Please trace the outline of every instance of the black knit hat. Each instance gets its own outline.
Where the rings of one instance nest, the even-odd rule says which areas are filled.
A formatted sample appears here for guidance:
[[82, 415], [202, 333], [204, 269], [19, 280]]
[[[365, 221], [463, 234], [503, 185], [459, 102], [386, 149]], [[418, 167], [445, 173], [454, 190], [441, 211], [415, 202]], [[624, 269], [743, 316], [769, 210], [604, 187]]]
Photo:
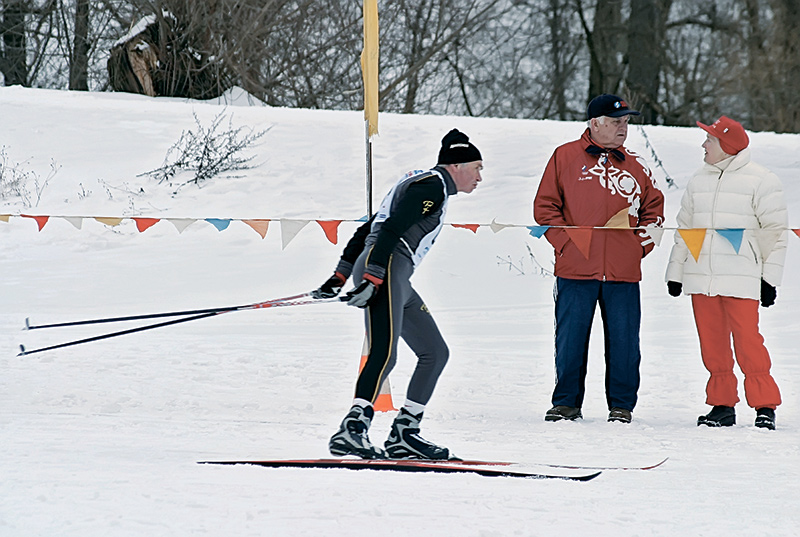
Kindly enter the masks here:
[[454, 164], [478, 161], [483, 160], [480, 152], [469, 140], [468, 136], [455, 128], [445, 135], [442, 141], [442, 146], [439, 152], [437, 164]]

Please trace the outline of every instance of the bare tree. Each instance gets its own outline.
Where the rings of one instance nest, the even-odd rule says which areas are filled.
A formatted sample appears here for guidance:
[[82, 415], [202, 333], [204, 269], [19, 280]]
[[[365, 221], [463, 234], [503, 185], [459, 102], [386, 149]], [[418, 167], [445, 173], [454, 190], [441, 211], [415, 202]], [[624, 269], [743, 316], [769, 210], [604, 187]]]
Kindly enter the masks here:
[[584, 0], [575, 0], [577, 10], [585, 35], [586, 43], [590, 58], [589, 83], [588, 99], [604, 93], [615, 93], [619, 91], [622, 80], [622, 66], [625, 47], [624, 39], [625, 35], [622, 17], [622, 9], [624, 0], [596, 0], [592, 23], [590, 24], [587, 12], [584, 6]]
[[88, 91], [88, 71], [90, 46], [89, 37], [90, 13], [90, 0], [76, 0], [75, 4], [74, 31], [73, 51], [70, 59], [69, 82], [69, 89], [76, 90]]
[[625, 79], [628, 97], [641, 113], [643, 122], [647, 124], [657, 124], [660, 108], [659, 101], [660, 79], [662, 72], [665, 52], [664, 41], [666, 26], [672, 0], [638, 0], [632, 2], [630, 15], [628, 21], [628, 44], [627, 59], [628, 67]]
[[0, 69], [3, 73], [6, 86], [15, 85], [29, 86], [29, 77], [27, 59], [26, 17], [29, 13], [30, 7], [26, 0], [4, 0], [2, 4], [2, 23], [0, 29], [3, 39], [3, 53], [0, 59]]

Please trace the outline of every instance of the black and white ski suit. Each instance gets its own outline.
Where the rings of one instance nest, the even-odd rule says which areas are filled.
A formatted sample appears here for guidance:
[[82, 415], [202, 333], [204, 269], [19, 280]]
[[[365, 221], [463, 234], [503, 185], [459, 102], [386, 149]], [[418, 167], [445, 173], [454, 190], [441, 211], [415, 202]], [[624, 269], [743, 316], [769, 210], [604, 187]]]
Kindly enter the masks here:
[[448, 348], [423, 300], [411, 286], [410, 277], [431, 247], [442, 228], [449, 196], [457, 193], [456, 185], [446, 170], [438, 166], [428, 170], [416, 170], [406, 173], [384, 198], [378, 210], [367, 223], [361, 226], [347, 244], [336, 270], [346, 277], [352, 274], [357, 284], [366, 273], [383, 280], [371, 302], [365, 310], [365, 321], [369, 348], [367, 361], [358, 379], [355, 392], [356, 398], [374, 402], [378, 395], [382, 383], [395, 365], [399, 337], [403, 339], [417, 356], [418, 361], [406, 393], [407, 399], [423, 405], [427, 404], [448, 358]]

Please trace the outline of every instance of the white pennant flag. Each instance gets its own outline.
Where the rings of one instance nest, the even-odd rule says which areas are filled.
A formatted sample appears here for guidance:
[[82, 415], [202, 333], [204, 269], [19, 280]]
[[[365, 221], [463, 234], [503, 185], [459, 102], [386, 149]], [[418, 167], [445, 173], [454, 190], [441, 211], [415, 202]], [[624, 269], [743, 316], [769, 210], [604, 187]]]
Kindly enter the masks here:
[[285, 249], [288, 244], [292, 241], [302, 228], [308, 224], [310, 220], [298, 220], [280, 219], [281, 229], [282, 249]]
[[196, 219], [180, 218], [168, 218], [167, 220], [173, 224], [180, 234], [190, 225], [196, 221]]
[[65, 216], [61, 218], [72, 224], [76, 229], [80, 230], [82, 226], [83, 217], [71, 217]]
[[493, 219], [489, 226], [493, 233], [497, 233], [503, 229], [507, 228], [508, 227], [512, 227], [512, 225], [508, 224], [501, 224], [496, 222], [496, 218], [494, 219]]
[[665, 229], [654, 225], [646, 226], [647, 230], [646, 230], [657, 246], [660, 246], [663, 236]]
[[785, 232], [784, 230], [764, 229], [760, 229], [755, 231], [756, 240], [759, 246], [762, 258], [765, 260], [770, 256], [777, 243]]

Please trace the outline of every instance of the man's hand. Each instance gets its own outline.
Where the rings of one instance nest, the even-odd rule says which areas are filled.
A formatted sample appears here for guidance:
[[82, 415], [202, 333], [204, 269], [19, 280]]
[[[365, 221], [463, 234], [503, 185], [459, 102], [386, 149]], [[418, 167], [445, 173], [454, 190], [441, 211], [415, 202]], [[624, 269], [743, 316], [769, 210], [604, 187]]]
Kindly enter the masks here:
[[364, 308], [368, 306], [377, 293], [379, 287], [384, 281], [369, 274], [365, 274], [364, 278], [358, 286], [346, 294], [343, 300], [346, 299], [349, 306]]
[[677, 297], [682, 294], [682, 282], [669, 281], [667, 282], [668, 292], [670, 296]]
[[346, 280], [340, 272], [337, 272], [332, 276], [317, 289], [311, 292], [311, 296], [315, 299], [326, 299], [338, 296]]
[[761, 284], [761, 288], [760, 301], [762, 306], [766, 308], [774, 304], [777, 294], [776, 287], [766, 282], [762, 277]]

